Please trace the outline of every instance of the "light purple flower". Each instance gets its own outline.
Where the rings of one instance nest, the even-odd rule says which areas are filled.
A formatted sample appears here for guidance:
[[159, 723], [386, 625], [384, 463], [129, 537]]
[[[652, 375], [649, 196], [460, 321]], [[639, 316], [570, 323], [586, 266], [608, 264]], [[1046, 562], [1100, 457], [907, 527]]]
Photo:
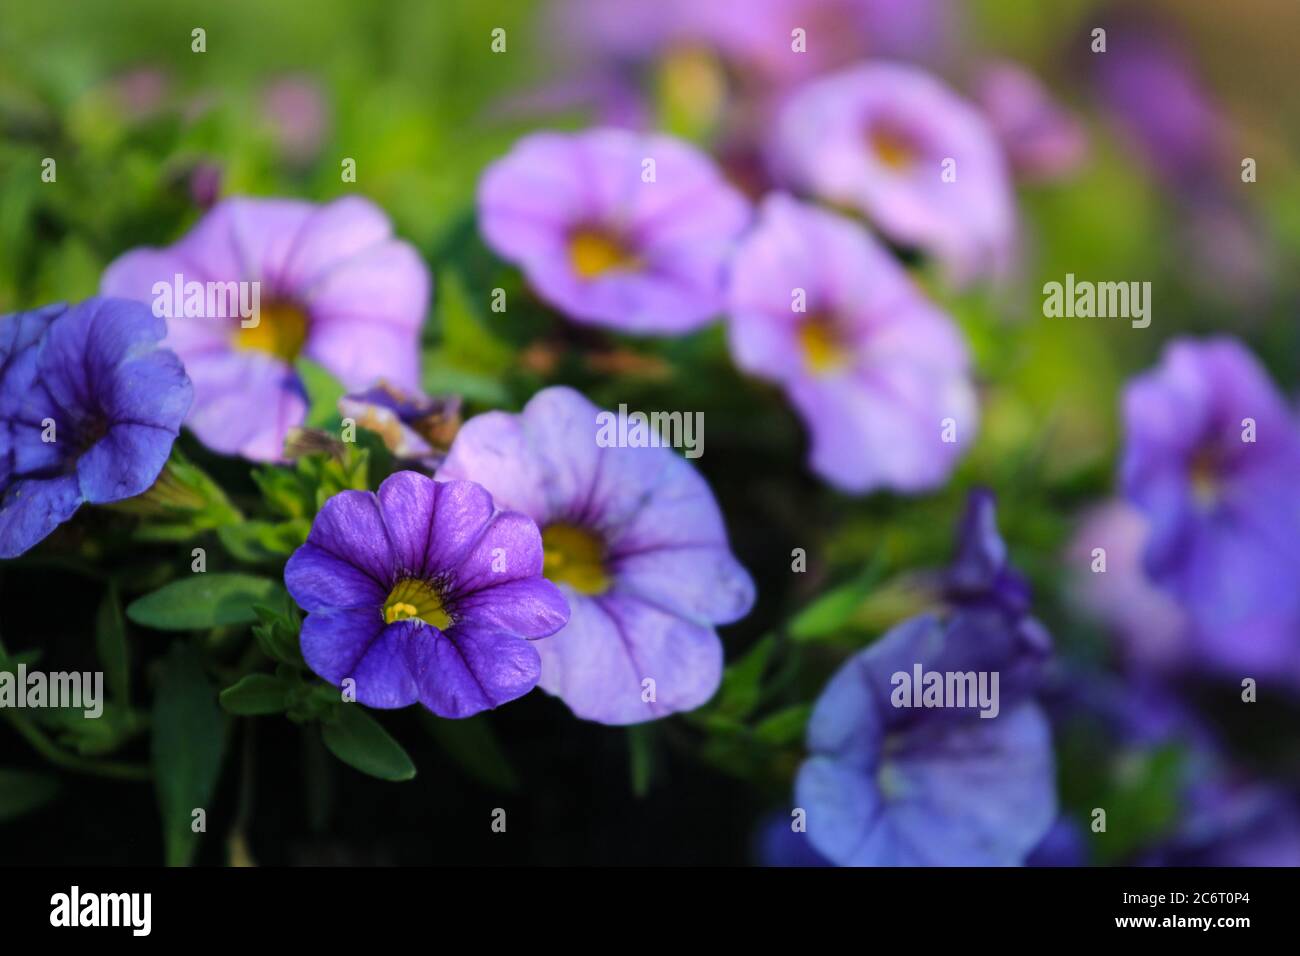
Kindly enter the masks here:
[[280, 460], [288, 430], [303, 423], [307, 407], [304, 387], [292, 364], [301, 355], [318, 362], [352, 391], [366, 388], [382, 377], [405, 389], [418, 386], [418, 333], [427, 309], [430, 287], [427, 269], [411, 246], [392, 237], [391, 223], [377, 205], [358, 197], [346, 197], [321, 206], [302, 201], [279, 199], [227, 199], [216, 206], [180, 241], [169, 247], [136, 249], [111, 263], [100, 282], [103, 292], [153, 303], [181, 275], [186, 283], [260, 282], [260, 322], [244, 329], [240, 317], [182, 317], [176, 302], [165, 342], [183, 359], [195, 387], [195, 402], [186, 424], [213, 450], [260, 460]]
[[277, 79], [267, 86], [263, 93], [262, 111], [275, 142], [285, 159], [293, 163], [304, 164], [311, 161], [319, 152], [329, 127], [329, 110], [320, 86], [311, 77], [304, 75], [286, 75]]
[[1125, 496], [1143, 513], [1151, 529], [1143, 560], [1149, 578], [1177, 600], [1189, 615], [1194, 652], [1200, 662], [1233, 675], [1272, 673], [1300, 681], [1300, 504], [1300, 437], [1293, 414], [1253, 356], [1234, 339], [1220, 338], [1200, 342], [1182, 339], [1169, 344], [1158, 367], [1128, 383], [1123, 404], [1127, 435], [1120, 477]]
[[328, 500], [316, 518], [305, 544], [288, 559], [284, 580], [291, 595], [308, 614], [302, 625], [301, 643], [304, 658], [313, 671], [336, 686], [353, 679], [357, 702], [376, 708], [399, 708], [418, 701], [439, 716], [462, 718], [520, 697], [536, 686], [540, 664], [533, 640], [556, 633], [569, 617], [560, 590], [542, 578], [542, 542], [535, 523], [517, 512], [497, 511], [489, 493], [471, 482], [440, 483], [408, 470], [385, 479], [378, 492], [344, 491]]
[[953, 323], [921, 295], [900, 265], [855, 222], [777, 194], [764, 200], [756, 227], [745, 239], [732, 262], [729, 294], [729, 338], [734, 359], [742, 369], [781, 384], [811, 433], [810, 467], [832, 484], [851, 493], [885, 487], [912, 493], [941, 485], [974, 437], [978, 418], [966, 349]]
[[688, 144], [660, 135], [643, 135], [607, 128], [574, 134], [540, 133], [526, 137], [484, 173], [478, 189], [479, 226], [488, 244], [501, 256], [520, 265], [537, 295], [573, 319], [634, 333], [673, 334], [694, 329], [720, 313], [724, 262], [750, 214], [746, 200], [724, 180], [708, 157]]
[[[1187, 617], [1174, 599], [1148, 579], [1142, 560], [1150, 530], [1142, 513], [1124, 500], [1110, 500], [1094, 508], [1083, 517], [1065, 556], [1070, 569], [1069, 594], [1074, 604], [1112, 629], [1126, 658], [1139, 667], [1176, 671], [1187, 663]], [[1105, 553], [1096, 555], [1098, 547]]]
[[1087, 154], [1087, 139], [1081, 122], [1061, 107], [1042, 83], [1028, 69], [1010, 61], [997, 61], [985, 65], [978, 76], [976, 97], [1000, 140], [1014, 171], [1026, 180], [1043, 182], [1065, 177], [1079, 167]]
[[535, 394], [520, 415], [489, 411], [463, 425], [437, 477], [470, 479], [486, 486], [500, 504], [528, 515], [541, 526], [548, 578], [560, 585], [572, 609], [568, 627], [539, 648], [542, 660], [541, 688], [563, 699], [577, 716], [609, 724], [632, 724], [699, 707], [713, 695], [720, 681], [723, 653], [714, 625], [733, 622], [748, 613], [755, 597], [752, 581], [730, 552], [722, 516], [705, 481], [688, 462], [666, 447], [625, 447], [598, 444], [602, 413], [579, 393], [557, 386]]
[[911, 66], [885, 62], [861, 65], [812, 82], [795, 91], [782, 106], [770, 145], [775, 171], [794, 187], [828, 202], [859, 210], [895, 244], [923, 249], [941, 259], [953, 281], [962, 284], [980, 276], [1001, 277], [1011, 265], [1016, 239], [1016, 216], [1006, 162], [996, 136], [982, 115], [928, 73]]

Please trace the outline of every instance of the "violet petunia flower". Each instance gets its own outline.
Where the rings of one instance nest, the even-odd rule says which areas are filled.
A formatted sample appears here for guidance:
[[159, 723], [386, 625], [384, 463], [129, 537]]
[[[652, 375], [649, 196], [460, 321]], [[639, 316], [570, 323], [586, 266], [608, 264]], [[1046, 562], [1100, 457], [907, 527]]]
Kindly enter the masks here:
[[192, 399], [192, 387], [176, 354], [157, 346], [164, 335], [164, 323], [138, 302], [93, 298], [72, 307], [60, 304], [0, 318], [0, 557], [12, 558], [29, 550], [75, 513], [82, 503], [105, 504], [130, 498], [147, 491], [162, 470]]
[[729, 339], [733, 356], [741, 369], [781, 384], [811, 434], [810, 467], [838, 489], [859, 493], [882, 488], [917, 493], [945, 482], [960, 454], [971, 445], [977, 426], [977, 408], [966, 349], [956, 326], [920, 293], [901, 266], [855, 222], [776, 193], [762, 203], [757, 227], [745, 238], [732, 263], [729, 292]]
[[[937, 865], [1017, 865], [1039, 844], [1057, 817], [1050, 726], [1033, 696], [1051, 644], [1046, 632], [1028, 614], [1028, 589], [1006, 562], [1006, 549], [996, 529], [990, 495], [973, 496], [960, 532], [958, 558], [948, 575], [949, 608], [942, 614], [924, 614], [904, 622], [840, 667], [816, 703], [806, 734], [810, 755], [798, 772], [796, 792], [813, 848], [836, 864], [862, 866]], [[917, 707], [898, 677], [939, 673], [944, 686], [956, 687], [952, 674], [985, 686], [982, 704], [973, 693]]]
[[793, 187], [825, 201], [860, 211], [893, 243], [925, 250], [940, 259], [953, 282], [963, 284], [980, 277], [1001, 278], [1013, 262], [1017, 231], [1014, 201], [1005, 158], [996, 136], [981, 113], [927, 73], [912, 66], [883, 62], [860, 65], [812, 82], [793, 92], [781, 108], [770, 145], [774, 171]]
[[731, 553], [722, 517], [708, 485], [688, 462], [667, 447], [629, 447], [601, 441], [602, 412], [576, 391], [556, 386], [537, 393], [519, 415], [489, 411], [463, 425], [437, 477], [479, 481], [499, 503], [527, 514], [541, 526], [547, 577], [560, 585], [572, 608], [569, 624], [555, 639], [541, 644], [541, 688], [563, 699], [578, 717], [609, 724], [632, 724], [695, 708], [710, 699], [721, 680], [723, 649], [714, 627], [743, 618], [754, 602], [753, 582]]
[[[135, 249], [111, 263], [100, 282], [103, 292], [153, 303], [156, 313], [168, 315], [166, 343], [181, 357], [194, 383], [195, 401], [186, 425], [211, 449], [263, 461], [282, 459], [285, 436], [305, 419], [308, 399], [293, 363], [301, 356], [317, 362], [351, 390], [364, 389], [384, 378], [405, 389], [418, 386], [418, 341], [429, 298], [430, 277], [413, 247], [392, 237], [391, 223], [377, 205], [358, 197], [347, 197], [319, 206], [304, 201], [277, 199], [229, 199], [218, 204], [182, 239], [171, 247]], [[258, 315], [243, 318], [243, 306]], [[259, 308], [251, 310], [255, 289]]]
[[984, 65], [976, 81], [976, 97], [1002, 144], [1011, 165], [1017, 176], [1029, 181], [1043, 182], [1061, 179], [1078, 169], [1086, 156], [1088, 144], [1082, 123], [1058, 104], [1040, 80], [1024, 67], [1010, 61], [998, 61]]
[[1236, 339], [1218, 338], [1205, 341], [1177, 340], [1167, 347], [1160, 365], [1127, 385], [1123, 405], [1127, 436], [1121, 467], [1122, 493], [1142, 512], [1150, 527], [1143, 561], [1148, 577], [1181, 605], [1189, 618], [1191, 654], [1205, 666], [1236, 676], [1256, 676], [1256, 671], [1300, 680], [1300, 491], [1300, 435], [1293, 413], [1252, 355]]
[[459, 396], [429, 397], [417, 392], [408, 393], [385, 382], [364, 391], [344, 396], [339, 401], [339, 412], [346, 419], [352, 419], [357, 426], [378, 434], [386, 447], [396, 458], [418, 464], [432, 471], [443, 460], [461, 421], [461, 401]]
[[390, 476], [375, 493], [348, 490], [329, 499], [316, 517], [306, 543], [291, 555], [285, 570], [285, 585], [306, 614], [300, 640], [305, 661], [319, 675], [336, 686], [351, 678], [358, 702], [376, 708], [397, 708], [419, 702], [438, 716], [464, 718], [522, 696], [537, 684], [541, 664], [533, 640], [555, 634], [569, 618], [561, 591], [541, 576], [543, 557], [541, 536], [532, 520], [514, 511], [497, 511], [490, 494], [474, 482], [439, 482], [407, 470]]
[[634, 333], [677, 334], [703, 325], [722, 310], [723, 264], [750, 216], [748, 201], [725, 181], [710, 159], [694, 147], [664, 135], [643, 135], [605, 127], [580, 133], [539, 133], [527, 137], [485, 171], [478, 188], [479, 225], [489, 246], [504, 258], [520, 265], [536, 294], [574, 320]]

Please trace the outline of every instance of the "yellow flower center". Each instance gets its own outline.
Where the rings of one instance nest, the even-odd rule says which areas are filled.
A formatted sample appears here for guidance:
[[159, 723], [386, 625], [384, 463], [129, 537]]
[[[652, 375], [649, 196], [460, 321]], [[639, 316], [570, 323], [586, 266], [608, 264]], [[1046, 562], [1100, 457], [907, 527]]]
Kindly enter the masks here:
[[635, 269], [638, 264], [635, 256], [625, 249], [621, 243], [607, 232], [599, 229], [582, 228], [572, 233], [569, 238], [569, 253], [571, 265], [578, 276], [583, 279], [592, 279], [611, 271]]
[[543, 574], [553, 582], [568, 584], [580, 593], [588, 595], [600, 594], [608, 589], [610, 582], [604, 566], [604, 545], [598, 537], [580, 528], [565, 524], [555, 524], [546, 528], [542, 535], [544, 554]]
[[383, 607], [383, 617], [387, 624], [410, 619], [417, 619], [442, 630], [449, 628], [453, 622], [451, 617], [443, 607], [440, 595], [433, 586], [423, 580], [407, 578], [399, 581], [391, 591]]
[[1194, 501], [1203, 509], [1211, 509], [1216, 505], [1220, 497], [1221, 485], [1218, 457], [1211, 451], [1202, 449], [1194, 455], [1189, 470], [1189, 477]]
[[820, 316], [811, 316], [800, 324], [798, 335], [800, 346], [809, 369], [816, 374], [828, 373], [838, 369], [847, 364], [850, 354], [843, 344], [840, 334], [831, 320]]
[[876, 124], [870, 130], [868, 136], [869, 147], [877, 160], [890, 169], [899, 173], [911, 167], [917, 159], [917, 151], [913, 142], [902, 130], [891, 124]]
[[305, 313], [298, 305], [286, 302], [272, 302], [260, 308], [256, 324], [245, 327], [241, 324], [235, 335], [236, 348], [266, 352], [288, 362], [295, 361], [307, 337], [308, 321]]

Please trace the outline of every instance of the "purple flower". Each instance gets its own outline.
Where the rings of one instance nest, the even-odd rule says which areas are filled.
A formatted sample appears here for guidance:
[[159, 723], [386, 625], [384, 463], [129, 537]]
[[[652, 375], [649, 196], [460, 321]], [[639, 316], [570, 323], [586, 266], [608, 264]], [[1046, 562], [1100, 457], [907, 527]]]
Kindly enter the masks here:
[[911, 492], [937, 487], [948, 477], [961, 451], [971, 443], [978, 422], [965, 345], [951, 321], [921, 295], [902, 268], [857, 223], [777, 194], [764, 200], [757, 225], [738, 249], [732, 266], [729, 294], [729, 336], [733, 355], [740, 368], [781, 384], [811, 433], [810, 467], [834, 486], [850, 492], [864, 492], [882, 487]]
[[610, 724], [636, 723], [699, 707], [712, 696], [720, 681], [723, 653], [714, 625], [733, 622], [746, 614], [755, 600], [752, 581], [730, 552], [722, 518], [708, 485], [689, 463], [666, 447], [623, 447], [599, 441], [603, 413], [572, 389], [554, 386], [535, 395], [519, 416], [492, 411], [466, 422], [457, 436], [438, 478], [466, 478], [483, 483], [498, 501], [531, 517], [541, 526], [547, 576], [561, 586], [573, 612], [566, 630], [539, 647], [542, 663], [541, 688], [563, 699], [578, 717]]
[[538, 684], [539, 655], [531, 640], [554, 634], [569, 618], [561, 591], [542, 578], [542, 540], [533, 521], [514, 511], [496, 511], [489, 492], [470, 482], [439, 483], [410, 471], [396, 473], [384, 481], [377, 492], [344, 491], [328, 500], [317, 516], [305, 544], [290, 557], [284, 574], [289, 593], [307, 613], [300, 640], [305, 660], [316, 673], [336, 686], [353, 679], [358, 702], [377, 708], [399, 708], [418, 701], [441, 717], [463, 718], [522, 696]]
[[[155, 303], [155, 312], [169, 313], [166, 342], [183, 360], [195, 386], [195, 401], [187, 424], [205, 444], [217, 451], [260, 460], [281, 460], [286, 434], [305, 420], [307, 405], [304, 387], [292, 364], [301, 355], [316, 361], [352, 390], [364, 389], [383, 377], [406, 389], [418, 384], [418, 340], [431, 289], [427, 269], [411, 246], [394, 239], [388, 218], [369, 200], [347, 197], [319, 206], [293, 199], [230, 199], [217, 204], [178, 244], [162, 249], [137, 249], [117, 259], [105, 272], [101, 284], [103, 292]], [[261, 307], [255, 322], [241, 318], [240, 305], [251, 304], [255, 282]], [[199, 300], [190, 300], [190, 289], [201, 290]], [[183, 295], [173, 294], [180, 275]]]
[[1062, 178], [1077, 169], [1084, 159], [1087, 151], [1086, 135], [1079, 120], [1061, 108], [1040, 81], [1024, 67], [1009, 61], [999, 61], [986, 65], [981, 71], [977, 84], [977, 98], [1001, 142], [1015, 172], [1026, 180], [1042, 182]]
[[287, 75], [279, 78], [266, 87], [263, 93], [262, 111], [265, 120], [281, 153], [288, 162], [299, 164], [309, 163], [318, 154], [329, 127], [329, 110], [324, 96], [319, 86], [311, 77], [304, 75]]
[[[996, 530], [991, 495], [973, 495], [960, 532], [958, 558], [948, 575], [950, 608], [942, 615], [924, 614], [901, 624], [840, 667], [816, 702], [806, 736], [811, 755], [800, 768], [796, 784], [797, 802], [807, 813], [807, 831], [815, 850], [839, 865], [1019, 865], [1040, 842], [1057, 816], [1050, 728], [1042, 710], [1030, 699], [1051, 644], [1046, 632], [1027, 614], [1027, 590], [1006, 563], [1006, 549]], [[921, 685], [907, 685], [919, 674], [927, 685], [936, 672], [945, 688], [957, 688], [955, 677], [984, 682], [983, 698], [954, 694], [917, 708]]]
[[812, 82], [793, 93], [781, 108], [771, 146], [774, 169], [794, 186], [823, 200], [859, 210], [893, 242], [933, 253], [944, 263], [953, 281], [963, 284], [980, 275], [1004, 275], [1011, 262], [1016, 236], [1015, 210], [1006, 164], [996, 137], [981, 114], [924, 71], [900, 64], [876, 63], [859, 66]]
[[1178, 340], [1167, 347], [1160, 366], [1129, 383], [1123, 401], [1127, 440], [1120, 471], [1124, 495], [1144, 514], [1150, 528], [1144, 559], [1147, 576], [1173, 596], [1188, 613], [1193, 651], [1204, 664], [1237, 675], [1261, 672], [1300, 678], [1300, 487], [1300, 437], [1291, 411], [1250, 353], [1234, 339], [1219, 338], [1201, 342]]
[[441, 463], [460, 423], [460, 397], [431, 398], [419, 393], [406, 393], [385, 382], [380, 383], [362, 392], [345, 396], [339, 400], [339, 413], [345, 417], [353, 419], [358, 426], [378, 434], [390, 452], [399, 459], [416, 463], [431, 469]]
[[663, 135], [641, 135], [609, 128], [575, 134], [539, 133], [525, 138], [483, 174], [478, 193], [480, 227], [488, 244], [501, 256], [520, 265], [537, 294], [575, 320], [635, 333], [673, 334], [701, 326], [722, 309], [723, 264], [750, 215], [746, 199], [724, 181], [708, 157], [693, 147]]
[[12, 558], [30, 549], [71, 517], [82, 503], [103, 504], [136, 496], [149, 488], [162, 470], [192, 398], [192, 387], [176, 354], [157, 346], [164, 334], [164, 323], [136, 302], [94, 298], [74, 306], [58, 305], [0, 317], [0, 557]]
[[1136, 862], [1148, 866], [1225, 867], [1300, 867], [1300, 796], [1266, 783], [1235, 779], [1225, 776], [1191, 787], [1188, 812], [1176, 832], [1166, 841], [1142, 854]]

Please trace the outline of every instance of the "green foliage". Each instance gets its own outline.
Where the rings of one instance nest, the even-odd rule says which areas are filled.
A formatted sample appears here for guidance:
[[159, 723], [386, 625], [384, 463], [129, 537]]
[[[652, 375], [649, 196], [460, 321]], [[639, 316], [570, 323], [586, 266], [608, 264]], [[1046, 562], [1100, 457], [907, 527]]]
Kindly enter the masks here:
[[158, 630], [185, 631], [250, 623], [258, 618], [254, 607], [282, 594], [282, 586], [275, 581], [243, 573], [206, 572], [180, 579], [134, 601], [127, 608], [127, 617], [135, 623]]
[[361, 705], [344, 703], [334, 708], [333, 713], [322, 724], [322, 734], [325, 745], [339, 760], [364, 773], [387, 781], [404, 781], [412, 779], [416, 773], [416, 768], [406, 752]]

